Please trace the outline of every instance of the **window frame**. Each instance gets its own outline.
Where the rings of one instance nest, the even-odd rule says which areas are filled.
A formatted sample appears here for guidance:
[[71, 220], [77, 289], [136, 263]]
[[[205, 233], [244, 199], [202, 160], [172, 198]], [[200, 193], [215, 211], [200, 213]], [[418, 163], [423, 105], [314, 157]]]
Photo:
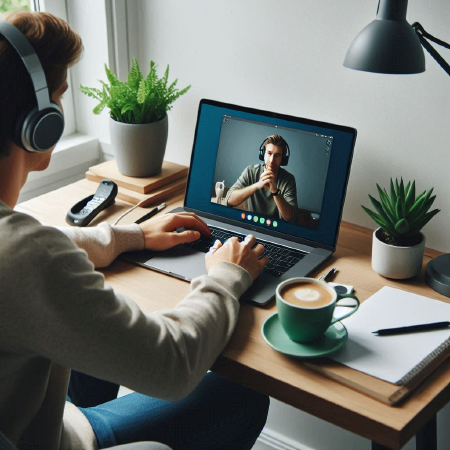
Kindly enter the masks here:
[[[64, 111], [64, 115], [65, 125], [63, 134], [63, 138], [76, 132], [75, 111], [74, 104], [72, 83], [71, 82], [71, 73], [69, 68], [67, 75], [69, 86], [62, 100], [62, 104]], [[68, 20], [66, 3], [65, 0], [30, 0], [30, 4], [32, 11], [42, 11], [49, 12], [61, 18], [67, 22]]]
[[[62, 100], [65, 119], [65, 129], [62, 137], [54, 149], [49, 166], [45, 171], [30, 173], [18, 199], [18, 203], [28, 200], [84, 178], [86, 172], [90, 167], [103, 161], [98, 138], [77, 132], [76, 121], [76, 114], [71, 74], [70, 69], [67, 74], [69, 87]], [[68, 22], [67, 7], [66, 0], [29, 0], [32, 11], [45, 11], [53, 14]]]

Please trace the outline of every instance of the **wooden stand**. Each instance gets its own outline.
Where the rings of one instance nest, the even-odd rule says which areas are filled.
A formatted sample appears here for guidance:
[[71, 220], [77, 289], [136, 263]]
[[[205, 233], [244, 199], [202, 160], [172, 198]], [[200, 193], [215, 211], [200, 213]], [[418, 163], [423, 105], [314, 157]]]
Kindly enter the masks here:
[[111, 160], [89, 168], [86, 174], [86, 178], [91, 181], [100, 182], [106, 178], [116, 183], [119, 189], [117, 197], [127, 202], [134, 204], [139, 204], [143, 207], [153, 204], [176, 193], [184, 190], [186, 185], [188, 168], [178, 164], [164, 161], [161, 173], [155, 176], [151, 177], [136, 178], [123, 175], [119, 172], [115, 160]]
[[161, 172], [157, 175], [150, 177], [145, 177], [139, 178], [122, 175], [119, 171], [115, 160], [111, 160], [89, 168], [89, 180], [99, 182], [105, 178], [109, 179], [114, 182], [119, 186], [142, 194], [146, 194], [168, 184], [177, 180], [183, 179], [187, 176], [188, 168], [178, 164], [165, 161], [163, 163]]

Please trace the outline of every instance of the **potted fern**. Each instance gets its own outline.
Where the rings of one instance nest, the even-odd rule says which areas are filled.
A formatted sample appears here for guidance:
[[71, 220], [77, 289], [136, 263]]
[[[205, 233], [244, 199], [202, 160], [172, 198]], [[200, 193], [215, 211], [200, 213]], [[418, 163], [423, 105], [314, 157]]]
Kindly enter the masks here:
[[169, 67], [168, 65], [163, 77], [158, 77], [155, 63], [151, 61], [149, 74], [144, 79], [137, 61], [134, 57], [131, 69], [126, 82], [121, 82], [104, 64], [108, 82], [100, 81], [102, 89], [80, 86], [81, 92], [99, 101], [93, 110], [94, 114], [100, 114], [106, 106], [110, 111], [110, 130], [111, 142], [119, 171], [124, 175], [136, 177], [146, 177], [158, 174], [161, 170], [166, 147], [168, 132], [168, 120], [167, 113], [172, 107], [173, 102], [189, 90], [190, 86], [180, 90], [176, 89], [177, 79], [169, 84]]
[[405, 279], [417, 275], [421, 270], [425, 244], [425, 237], [420, 231], [432, 217], [438, 213], [439, 208], [429, 212], [436, 196], [431, 196], [433, 188], [416, 197], [415, 192], [415, 181], [409, 182], [405, 186], [402, 177], [400, 183], [391, 179], [390, 184], [390, 195], [377, 184], [380, 201], [368, 195], [377, 212], [361, 206], [380, 227], [373, 233], [372, 258], [372, 266], [375, 271], [385, 277], [397, 279]]

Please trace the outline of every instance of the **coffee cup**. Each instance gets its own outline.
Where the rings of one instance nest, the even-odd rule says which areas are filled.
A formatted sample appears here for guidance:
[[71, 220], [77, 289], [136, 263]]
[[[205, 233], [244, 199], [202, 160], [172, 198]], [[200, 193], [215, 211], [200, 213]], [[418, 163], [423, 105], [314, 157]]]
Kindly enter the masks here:
[[[329, 326], [353, 314], [359, 308], [359, 300], [352, 294], [339, 294], [331, 287], [324, 282], [316, 279], [304, 277], [299, 277], [286, 280], [278, 285], [276, 289], [276, 301], [279, 318], [283, 328], [289, 338], [293, 341], [300, 343], [311, 343], [320, 340], [325, 333]], [[339, 306], [338, 301], [345, 298], [352, 298], [357, 302], [351, 311], [339, 317], [334, 318], [333, 314], [336, 306]]]

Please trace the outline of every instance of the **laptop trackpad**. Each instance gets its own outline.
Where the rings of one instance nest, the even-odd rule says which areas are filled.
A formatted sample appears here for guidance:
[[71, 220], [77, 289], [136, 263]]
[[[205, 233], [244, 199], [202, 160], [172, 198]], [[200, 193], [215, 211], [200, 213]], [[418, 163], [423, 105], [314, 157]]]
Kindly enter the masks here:
[[156, 255], [145, 263], [146, 265], [178, 277], [184, 279], [191, 280], [194, 278], [207, 273], [205, 263], [205, 254], [185, 246], [177, 246], [173, 248]]

